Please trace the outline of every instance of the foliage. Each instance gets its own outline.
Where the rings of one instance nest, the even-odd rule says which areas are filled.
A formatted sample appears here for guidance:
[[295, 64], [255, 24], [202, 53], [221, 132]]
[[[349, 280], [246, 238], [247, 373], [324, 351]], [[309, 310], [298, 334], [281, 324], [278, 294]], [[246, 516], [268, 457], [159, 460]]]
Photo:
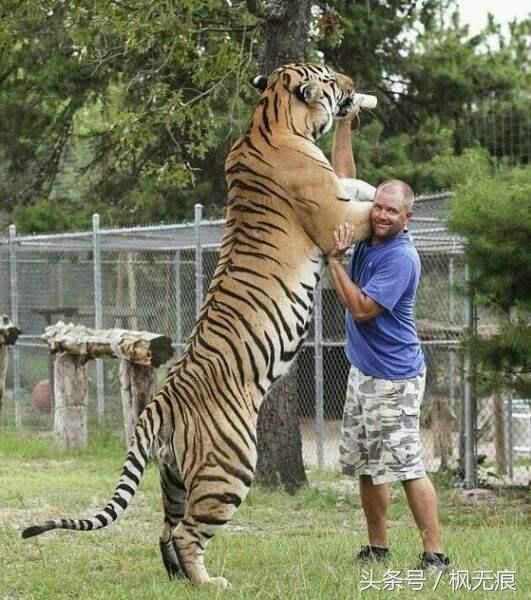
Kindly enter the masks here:
[[[528, 37], [531, 25], [530, 20], [512, 24], [508, 39], [502, 34], [500, 26], [491, 21], [479, 35], [470, 36], [468, 26], [460, 23], [458, 5], [455, 0], [404, 1], [400, 0], [369, 3], [334, 0], [331, 4], [341, 17], [341, 28], [335, 38], [326, 38], [320, 46], [326, 61], [347, 73], [354, 74], [360, 89], [378, 94], [380, 101], [378, 111], [385, 126], [386, 134], [416, 131], [428, 119], [435, 117], [444, 125], [452, 124], [454, 129], [461, 121], [465, 110], [476, 110], [484, 100], [527, 97], [531, 74], [528, 69], [520, 67], [528, 61]], [[447, 22], [441, 22], [440, 14], [444, 11], [448, 17]]]
[[[247, 120], [255, 96], [246, 79], [255, 72], [266, 37], [267, 10], [287, 3], [234, 0], [189, 0], [174, 2], [79, 0], [5, 0], [0, 10], [0, 192], [0, 223], [14, 218], [21, 232], [89, 226], [91, 212], [99, 211], [107, 225], [190, 219], [192, 205], [198, 200], [206, 206], [206, 215], [221, 215], [225, 201], [224, 156]], [[315, 2], [308, 54], [311, 60], [321, 60], [354, 77], [360, 89], [378, 94], [378, 111], [362, 115], [360, 132], [356, 137], [360, 176], [374, 183], [393, 174], [409, 180], [418, 191], [433, 191], [450, 185], [447, 175], [440, 167], [449, 155], [460, 156], [466, 148], [481, 145], [500, 161], [529, 160], [529, 71], [526, 67], [530, 20], [512, 24], [507, 36], [494, 21], [475, 37], [459, 21], [456, 0], [388, 0], [376, 2], [329, 1]], [[492, 144], [492, 126], [496, 130], [497, 144]], [[330, 138], [322, 143], [329, 150]], [[441, 22], [442, 11], [449, 17]]]
[[[29, 1], [5, 6], [6, 24], [2, 37], [4, 56], [0, 77], [0, 120], [3, 129], [0, 147], [0, 163], [9, 178], [0, 193], [19, 207], [52, 197], [52, 189], [64, 165], [67, 140], [87, 141], [93, 146], [84, 165], [79, 165], [78, 173], [91, 171], [94, 183], [84, 199], [104, 205], [112, 217], [126, 222], [143, 220], [152, 212], [154, 219], [183, 217], [180, 209], [187, 208], [186, 194], [176, 192], [190, 187], [207, 153], [221, 145], [226, 147], [240, 125], [240, 81], [252, 60], [253, 24], [241, 6], [232, 6], [221, 0], [191, 0], [184, 2], [86, 2], [65, 3], [42, 0], [36, 4]], [[67, 203], [57, 197], [52, 203], [58, 211]], [[37, 58], [47, 55], [45, 68]], [[70, 178], [70, 186], [76, 188], [76, 179]], [[74, 188], [70, 197], [79, 196]]]
[[74, 215], [66, 213], [60, 210], [56, 210], [56, 206], [48, 199], [37, 200], [34, 204], [26, 206], [22, 205], [18, 206], [13, 210], [12, 215], [15, 222], [24, 225], [19, 229], [19, 233], [29, 232], [34, 233], [46, 233], [58, 231], [81, 229], [85, 226], [88, 221], [88, 215], [78, 213]]
[[531, 234], [531, 217], [529, 213], [529, 199], [531, 195], [531, 171], [530, 167], [514, 169], [510, 172], [489, 176], [476, 163], [476, 169], [470, 169], [463, 183], [457, 187], [449, 221], [449, 225], [452, 230], [466, 238], [466, 252], [472, 275], [471, 290], [479, 304], [489, 308], [491, 313], [496, 315], [496, 332], [486, 336], [477, 335], [470, 338], [471, 347], [475, 354], [483, 381], [491, 388], [505, 387], [514, 389], [525, 397], [530, 397], [531, 389], [531, 268], [528, 251]]
[[[8, 208], [47, 198], [51, 192], [61, 159], [63, 149], [70, 136], [74, 116], [90, 96], [98, 93], [102, 86], [101, 80], [88, 64], [82, 64], [72, 60], [71, 44], [64, 23], [66, 8], [62, 4], [54, 11], [55, 3], [43, 1], [35, 2], [2, 2], [2, 28], [0, 32], [0, 49], [2, 56], [0, 67], [0, 167], [2, 174], [0, 189], [3, 205]], [[42, 58], [46, 56], [45, 67]]]
[[[336, 0], [330, 3], [341, 17], [334, 38], [326, 38], [319, 46], [327, 61], [347, 73], [355, 74], [360, 90], [377, 93], [379, 102], [376, 114], [361, 114], [359, 130], [354, 135], [359, 177], [375, 183], [389, 177], [398, 177], [409, 181], [417, 192], [430, 192], [451, 187], [452, 181], [445, 170], [446, 160], [453, 155], [458, 157], [468, 148], [483, 146], [498, 160], [529, 162], [528, 114], [531, 107], [528, 91], [531, 84], [531, 72], [526, 67], [531, 19], [512, 24], [508, 37], [492, 19], [481, 33], [471, 37], [467, 26], [460, 23], [457, 3], [451, 0], [403, 2], [354, 3]], [[443, 9], [447, 16], [446, 22], [439, 19]]]

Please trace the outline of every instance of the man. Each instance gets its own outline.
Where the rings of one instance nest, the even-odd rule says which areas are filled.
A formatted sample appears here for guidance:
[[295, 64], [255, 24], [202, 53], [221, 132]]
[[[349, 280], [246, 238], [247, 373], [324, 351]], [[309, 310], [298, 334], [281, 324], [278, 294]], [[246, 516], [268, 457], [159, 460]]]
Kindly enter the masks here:
[[[425, 383], [425, 365], [413, 318], [414, 301], [420, 274], [420, 260], [406, 227], [412, 214], [414, 195], [409, 185], [399, 180], [387, 180], [377, 188], [371, 213], [372, 233], [370, 239], [359, 243], [354, 252], [347, 272], [342, 265], [343, 255], [352, 243], [352, 227], [348, 224], [341, 225], [335, 233], [335, 247], [328, 257], [330, 273], [337, 294], [346, 309], [346, 355], [351, 364], [340, 445], [340, 459], [344, 473], [359, 476], [360, 496], [367, 524], [369, 544], [362, 547], [357, 557], [359, 561], [382, 560], [389, 556], [387, 537], [387, 512], [390, 501], [390, 482], [402, 481], [410, 509], [421, 534], [424, 548], [420, 568], [443, 571], [450, 562], [442, 550], [437, 512], [437, 498], [431, 481], [427, 478], [420, 453], [419, 414]], [[331, 163], [340, 178], [356, 178], [356, 172], [351, 143], [351, 121], [357, 113], [356, 106], [348, 119], [339, 122], [336, 127]]]

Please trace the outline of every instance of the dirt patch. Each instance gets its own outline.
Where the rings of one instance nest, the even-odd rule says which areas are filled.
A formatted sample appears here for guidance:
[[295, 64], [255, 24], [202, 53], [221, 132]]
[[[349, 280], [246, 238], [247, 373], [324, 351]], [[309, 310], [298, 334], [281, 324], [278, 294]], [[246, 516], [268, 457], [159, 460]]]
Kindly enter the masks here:
[[334, 492], [344, 496], [359, 495], [358, 488], [358, 479], [353, 477], [340, 477], [342, 478], [332, 481], [312, 482], [311, 487], [319, 491], [323, 491]]
[[492, 490], [477, 488], [479, 489], [467, 489], [457, 490], [453, 497], [464, 506], [476, 506], [479, 504], [483, 504], [493, 508], [498, 504], [498, 497]]

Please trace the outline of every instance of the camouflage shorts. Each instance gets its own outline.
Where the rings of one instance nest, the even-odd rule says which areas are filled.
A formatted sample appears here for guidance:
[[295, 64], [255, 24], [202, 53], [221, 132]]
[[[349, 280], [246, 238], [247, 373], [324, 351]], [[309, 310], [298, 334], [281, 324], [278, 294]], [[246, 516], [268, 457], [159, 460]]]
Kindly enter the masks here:
[[421, 374], [415, 378], [393, 381], [366, 376], [354, 367], [350, 368], [340, 443], [340, 460], [343, 473], [351, 475], [370, 475], [374, 484], [389, 483], [395, 481], [420, 478], [425, 476], [420, 447], [419, 416], [425, 385], [425, 375]]

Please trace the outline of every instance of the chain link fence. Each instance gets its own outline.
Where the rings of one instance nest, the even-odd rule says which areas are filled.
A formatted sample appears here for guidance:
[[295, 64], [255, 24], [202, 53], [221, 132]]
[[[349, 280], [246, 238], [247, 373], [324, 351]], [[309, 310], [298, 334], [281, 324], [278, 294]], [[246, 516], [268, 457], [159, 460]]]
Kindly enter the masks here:
[[[217, 263], [223, 221], [203, 221], [199, 204], [191, 223], [110, 229], [101, 228], [98, 215], [94, 215], [92, 231], [51, 235], [20, 236], [11, 225], [7, 236], [0, 239], [0, 314], [8, 314], [23, 331], [16, 345], [10, 348], [6, 400], [0, 415], [0, 429], [15, 428], [47, 432], [53, 430], [53, 372], [50, 354], [41, 337], [45, 327], [60, 320], [101, 328], [122, 328], [153, 331], [172, 337], [176, 357], [182, 351]], [[448, 233], [443, 222], [450, 193], [418, 197], [411, 231], [422, 262], [422, 274], [416, 309], [417, 327], [427, 362], [427, 385], [421, 425], [425, 463], [430, 471], [452, 469], [469, 484], [475, 483], [478, 470], [493, 484], [529, 485], [531, 458], [531, 409], [529, 399], [476, 396], [466, 373], [472, 367], [460, 343], [467, 327], [472, 327], [477, 314], [465, 294], [466, 268], [461, 241]], [[344, 352], [344, 312], [325, 273], [317, 293], [313, 326], [297, 360], [296, 372], [305, 463], [309, 467], [338, 468], [338, 443], [348, 370]], [[90, 363], [89, 431], [97, 428], [124, 429], [116, 360], [100, 360]], [[165, 379], [166, 366], [157, 370], [158, 381]]]

